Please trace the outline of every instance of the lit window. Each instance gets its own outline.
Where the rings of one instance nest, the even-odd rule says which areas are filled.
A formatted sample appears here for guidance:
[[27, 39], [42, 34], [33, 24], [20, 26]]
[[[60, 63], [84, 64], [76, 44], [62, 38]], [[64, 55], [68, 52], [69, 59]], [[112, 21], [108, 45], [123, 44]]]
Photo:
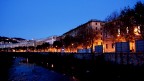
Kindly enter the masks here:
[[129, 31], [127, 26], [127, 29], [126, 27], [127, 35]]
[[120, 35], [120, 29], [118, 29], [118, 35]]
[[140, 31], [140, 27], [139, 26], [134, 28], [134, 33], [135, 35], [139, 35]]
[[114, 43], [112, 43], [112, 48], [114, 48]]
[[138, 33], [140, 33], [140, 26], [138, 26]]

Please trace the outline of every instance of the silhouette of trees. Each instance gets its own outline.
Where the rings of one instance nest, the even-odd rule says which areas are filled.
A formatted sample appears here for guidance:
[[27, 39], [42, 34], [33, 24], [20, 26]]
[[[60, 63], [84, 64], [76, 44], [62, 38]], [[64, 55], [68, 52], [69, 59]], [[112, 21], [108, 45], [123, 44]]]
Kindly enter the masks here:
[[76, 42], [74, 39], [74, 37], [70, 35], [66, 35], [63, 40], [64, 45], [66, 48], [69, 47], [72, 43]]
[[44, 51], [50, 47], [50, 44], [47, 42], [44, 42], [41, 46], [43, 50], [44, 48]]
[[[131, 41], [135, 39], [135, 37], [134, 39], [135, 35], [134, 31], [135, 27], [141, 26], [140, 27], [140, 31], [141, 31], [140, 33], [142, 38], [144, 38], [144, 27], [143, 29], [144, 25], [144, 4], [141, 2], [137, 2], [134, 8], [126, 7], [122, 10], [121, 10], [120, 14], [113, 13], [109, 16], [106, 18], [106, 22], [104, 26], [104, 32], [109, 34], [110, 35], [114, 38], [118, 38], [115, 40], [120, 39], [125, 39], [127, 41]], [[118, 37], [118, 30], [120, 30], [120, 34]]]
[[54, 47], [56, 47], [58, 49], [62, 47], [62, 42], [60, 41], [54, 41], [53, 46]]
[[135, 13], [135, 19], [136, 25], [139, 25], [140, 27], [142, 39], [144, 39], [144, 3], [143, 3], [139, 1], [140, 2], [137, 2], [134, 9]]

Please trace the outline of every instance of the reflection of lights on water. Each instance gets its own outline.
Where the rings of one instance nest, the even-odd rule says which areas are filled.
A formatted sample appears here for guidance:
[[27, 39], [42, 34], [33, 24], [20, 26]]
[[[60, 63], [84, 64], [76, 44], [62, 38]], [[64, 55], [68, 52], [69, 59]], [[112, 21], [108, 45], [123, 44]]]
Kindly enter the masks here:
[[89, 73], [91, 71], [87, 70], [86, 69], [86, 73]]
[[76, 80], [76, 77], [74, 76], [71, 77], [75, 80]]
[[18, 57], [13, 56], [14, 59]]
[[48, 67], [48, 62], [47, 65]]
[[80, 81], [74, 76], [72, 76], [73, 81]]
[[51, 67], [53, 68], [54, 66], [52, 63]]
[[28, 64], [29, 59], [28, 61], [28, 57], [26, 61]]

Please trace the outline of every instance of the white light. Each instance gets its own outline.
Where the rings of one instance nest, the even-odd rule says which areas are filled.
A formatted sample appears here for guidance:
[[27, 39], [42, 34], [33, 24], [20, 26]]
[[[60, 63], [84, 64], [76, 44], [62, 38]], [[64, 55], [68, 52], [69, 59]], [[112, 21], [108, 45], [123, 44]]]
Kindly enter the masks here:
[[126, 28], [127, 34], [129, 32], [128, 27]]
[[51, 67], [53, 68], [54, 66], [52, 63]]
[[138, 33], [140, 33], [140, 26], [138, 26]]

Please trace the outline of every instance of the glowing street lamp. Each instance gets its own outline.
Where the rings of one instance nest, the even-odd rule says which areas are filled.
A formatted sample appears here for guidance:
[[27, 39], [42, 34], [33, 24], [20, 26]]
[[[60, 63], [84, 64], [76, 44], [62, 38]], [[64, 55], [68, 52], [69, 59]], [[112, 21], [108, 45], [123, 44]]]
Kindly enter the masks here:
[[72, 42], [71, 46], [72, 44], [72, 52], [73, 50], [73, 46], [74, 44]]

